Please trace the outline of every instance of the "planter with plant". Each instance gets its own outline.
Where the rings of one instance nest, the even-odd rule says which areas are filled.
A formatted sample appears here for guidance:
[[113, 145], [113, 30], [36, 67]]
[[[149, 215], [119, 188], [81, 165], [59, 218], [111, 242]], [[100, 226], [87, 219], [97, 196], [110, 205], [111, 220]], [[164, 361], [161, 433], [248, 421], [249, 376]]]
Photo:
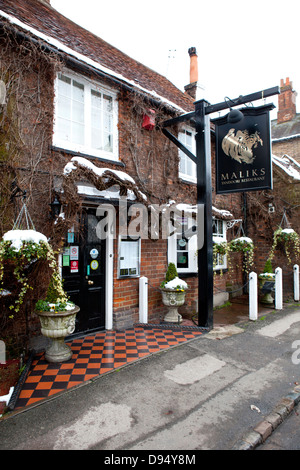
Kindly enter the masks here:
[[72, 356], [72, 351], [69, 345], [65, 343], [65, 338], [75, 331], [75, 327], [76, 315], [80, 310], [78, 306], [68, 300], [68, 298], [64, 292], [61, 284], [57, 290], [58, 285], [56, 281], [54, 284], [52, 277], [45, 300], [40, 300], [36, 303], [35, 312], [39, 317], [41, 325], [41, 333], [46, 337], [51, 339], [52, 341], [50, 345], [45, 352], [45, 359], [49, 362], [56, 363], [68, 361]]
[[164, 305], [168, 307], [168, 312], [164, 319], [165, 322], [178, 323], [182, 322], [182, 316], [178, 313], [178, 308], [184, 304], [185, 300], [186, 291], [188, 287], [187, 283], [179, 278], [176, 267], [174, 263], [169, 263], [168, 268], [166, 274], [165, 280], [161, 283], [160, 288], [162, 295], [162, 300]]
[[56, 259], [56, 255], [44, 235], [34, 230], [11, 230], [5, 234], [0, 242], [0, 290], [4, 291], [3, 279], [6, 273], [6, 269], [10, 270], [17, 293], [14, 302], [8, 307], [11, 311], [11, 319], [13, 319], [15, 313], [19, 311], [24, 301], [26, 294], [35, 288], [30, 283], [30, 281], [37, 283], [38, 271], [34, 279], [27, 274], [38, 261], [43, 261], [47, 263], [50, 273], [50, 282], [46, 299], [37, 301], [35, 311], [39, 316], [41, 324], [41, 333], [54, 341], [45, 355], [46, 359], [50, 362], [62, 362], [69, 359], [72, 354], [70, 348], [64, 344], [64, 338], [75, 330], [75, 317], [80, 308], [70, 303], [64, 289], [58, 266]]
[[272, 296], [272, 292], [274, 291], [275, 281], [275, 274], [273, 271], [271, 260], [269, 257], [265, 265], [263, 273], [259, 274], [259, 277], [258, 275], [261, 291], [263, 295], [262, 300], [261, 298], [261, 303], [268, 304], [273, 304], [274, 300]]

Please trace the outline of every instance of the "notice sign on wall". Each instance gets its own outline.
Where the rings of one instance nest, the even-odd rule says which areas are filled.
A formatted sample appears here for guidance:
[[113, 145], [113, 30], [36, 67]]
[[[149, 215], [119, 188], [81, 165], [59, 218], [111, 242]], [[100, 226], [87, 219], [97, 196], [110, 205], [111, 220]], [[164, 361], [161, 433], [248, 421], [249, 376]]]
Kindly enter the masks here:
[[270, 127], [269, 111], [275, 108], [273, 104], [268, 105], [255, 108], [251, 107], [244, 108], [239, 110], [243, 113], [243, 118], [237, 122], [228, 122], [228, 117], [227, 115], [212, 121], [215, 125], [216, 137], [216, 193], [220, 194], [244, 191], [272, 189], [272, 169]]
[[73, 273], [77, 273], [79, 269], [79, 264], [78, 260], [73, 260], [72, 262], [71, 260], [70, 268], [70, 272]]

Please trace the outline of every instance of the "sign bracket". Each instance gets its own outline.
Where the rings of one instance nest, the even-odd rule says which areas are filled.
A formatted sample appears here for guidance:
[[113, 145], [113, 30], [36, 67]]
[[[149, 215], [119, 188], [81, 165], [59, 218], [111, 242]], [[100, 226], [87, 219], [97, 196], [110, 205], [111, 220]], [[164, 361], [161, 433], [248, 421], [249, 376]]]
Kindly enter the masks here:
[[[210, 127], [210, 114], [229, 108], [228, 101], [211, 105], [205, 100], [195, 101], [195, 111], [167, 120], [162, 123], [162, 132], [190, 158], [197, 164], [197, 207], [204, 206], [204, 220], [197, 221], [204, 224], [204, 244], [198, 251], [198, 326], [210, 329], [213, 327], [213, 252], [212, 229], [212, 194], [211, 171]], [[178, 139], [165, 129], [166, 128], [189, 120], [196, 127], [196, 158]], [[233, 107], [269, 97], [280, 93], [280, 89], [278, 86], [240, 97], [230, 101]]]

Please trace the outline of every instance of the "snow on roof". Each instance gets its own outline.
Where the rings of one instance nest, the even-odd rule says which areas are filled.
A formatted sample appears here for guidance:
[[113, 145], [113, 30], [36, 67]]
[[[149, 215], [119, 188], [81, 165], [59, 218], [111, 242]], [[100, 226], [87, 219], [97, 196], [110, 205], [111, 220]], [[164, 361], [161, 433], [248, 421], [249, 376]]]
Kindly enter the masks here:
[[66, 175], [77, 168], [77, 166], [73, 164], [76, 162], [81, 166], [83, 166], [89, 169], [94, 172], [97, 176], [102, 177], [103, 175], [106, 171], [110, 171], [115, 174], [120, 179], [125, 182], [130, 182], [134, 184], [136, 184], [134, 180], [131, 176], [124, 172], [119, 170], [115, 170], [106, 168], [100, 168], [95, 165], [84, 157], [76, 157], [76, 156], [72, 158], [70, 162], [65, 165], [64, 170], [64, 174]]
[[279, 157], [275, 155], [272, 155], [272, 160], [275, 165], [283, 171], [291, 178], [297, 181], [300, 181], [300, 165], [296, 160], [291, 157], [287, 155], [283, 155], [282, 157]]
[[[102, 168], [98, 167], [91, 162], [85, 158], [74, 156], [65, 166], [63, 171], [64, 175], [69, 175], [72, 171], [76, 170], [79, 166], [86, 168], [94, 173], [97, 177], [102, 178], [109, 178], [110, 173], [116, 176], [118, 180], [126, 185], [126, 183], [133, 185], [138, 194], [146, 201], [147, 197], [139, 190], [137, 185], [135, 181], [131, 176], [126, 173], [122, 171], [109, 168]], [[91, 187], [85, 186], [78, 186], [78, 192], [84, 194], [91, 194]], [[128, 189], [129, 197], [131, 200], [133, 197], [133, 192]], [[101, 195], [105, 197], [105, 192]], [[92, 194], [95, 195], [94, 189]], [[97, 194], [98, 196], [101, 194]]]
[[277, 142], [284, 141], [297, 138], [300, 138], [300, 134], [298, 132], [297, 134], [289, 135], [290, 136], [285, 136], [277, 138], [272, 138], [272, 142]]
[[48, 35], [29, 25], [0, 9], [0, 15], [7, 19], [11, 23], [21, 28], [36, 37], [44, 41], [59, 51], [61, 51], [74, 58], [108, 75], [126, 83], [142, 92], [149, 94], [155, 99], [176, 110], [182, 113], [187, 112], [183, 108], [165, 97], [158, 94], [155, 90], [147, 88], [138, 84], [135, 80], [127, 78], [126, 76], [111, 69], [101, 64], [100, 63], [68, 46], [61, 41], [53, 37]]
[[[187, 214], [196, 214], [197, 212], [197, 205], [188, 204], [184, 203], [177, 203], [173, 200], [171, 200], [170, 202], [169, 200], [169, 205], [175, 205], [177, 210], [182, 211], [183, 211]], [[233, 214], [229, 211], [225, 209], [219, 209], [213, 206], [212, 205], [212, 210], [213, 216], [224, 220], [231, 220], [234, 218]]]

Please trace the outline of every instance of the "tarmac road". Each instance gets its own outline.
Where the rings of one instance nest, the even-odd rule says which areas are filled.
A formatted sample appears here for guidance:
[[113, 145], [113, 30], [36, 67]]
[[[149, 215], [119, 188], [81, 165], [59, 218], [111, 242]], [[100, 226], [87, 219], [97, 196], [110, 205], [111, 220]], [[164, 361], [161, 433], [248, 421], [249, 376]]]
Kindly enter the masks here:
[[[200, 450], [256, 449], [267, 433], [269, 443], [272, 437], [265, 428], [263, 437], [256, 430], [258, 425], [276, 414], [284, 421], [278, 426], [283, 426], [287, 418], [293, 419], [291, 407], [300, 400], [300, 369], [300, 306], [293, 306], [266, 315], [264, 319], [215, 329], [187, 343], [156, 354], [58, 395], [25, 411], [11, 414], [0, 422], [0, 449], [78, 450], [91, 449], [103, 451], [103, 458], [114, 458], [118, 451], [127, 451], [126, 456], [135, 455], [138, 450], [153, 455], [166, 450], [173, 457], [188, 452], [190, 460]], [[132, 461], [132, 466], [138, 466], [140, 461]], [[291, 446], [299, 445], [295, 442]], [[283, 406], [282, 399], [286, 400]]]

